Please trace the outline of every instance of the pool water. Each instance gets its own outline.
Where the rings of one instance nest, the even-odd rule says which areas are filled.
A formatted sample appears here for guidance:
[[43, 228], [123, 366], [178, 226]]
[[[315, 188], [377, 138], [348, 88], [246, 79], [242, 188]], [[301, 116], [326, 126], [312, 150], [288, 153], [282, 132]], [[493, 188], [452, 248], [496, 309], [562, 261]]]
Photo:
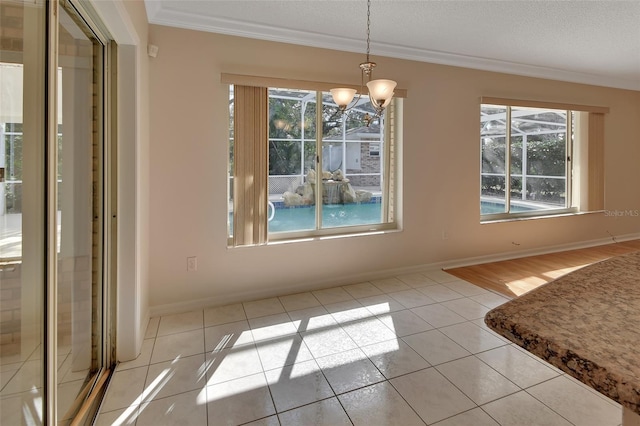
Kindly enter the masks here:
[[[323, 215], [322, 220], [323, 228], [375, 224], [381, 222], [381, 203], [363, 203], [365, 204], [323, 205]], [[280, 232], [304, 230], [311, 230], [315, 229], [315, 206], [304, 206], [306, 207], [284, 208], [276, 208], [274, 217], [269, 223], [269, 232]]]
[[[503, 200], [502, 202], [496, 201], [481, 201], [481, 214], [488, 214], [505, 213], [505, 205]], [[512, 213], [530, 211], [535, 209], [531, 207], [527, 206], [520, 205], [513, 203], [511, 205], [510, 212]]]
[[[382, 203], [362, 203], [364, 204], [324, 205], [322, 223], [324, 228], [377, 224], [381, 223], [382, 213]], [[315, 217], [316, 211], [314, 206], [281, 207], [277, 202], [273, 218], [269, 223], [268, 228], [269, 233], [315, 230]], [[481, 201], [481, 214], [504, 213], [504, 204], [499, 202]], [[516, 212], [531, 210], [531, 208], [524, 206], [513, 205], [511, 211]], [[229, 219], [233, 230], [233, 214], [229, 213]]]

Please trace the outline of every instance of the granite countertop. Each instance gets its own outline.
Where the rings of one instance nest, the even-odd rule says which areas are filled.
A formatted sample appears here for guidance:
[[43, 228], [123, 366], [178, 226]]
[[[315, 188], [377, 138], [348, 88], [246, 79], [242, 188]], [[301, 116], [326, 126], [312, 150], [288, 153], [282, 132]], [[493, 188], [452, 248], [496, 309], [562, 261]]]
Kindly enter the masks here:
[[640, 415], [640, 250], [600, 262], [572, 272], [500, 306], [486, 314], [485, 323], [493, 330], [583, 382], [634, 412]]

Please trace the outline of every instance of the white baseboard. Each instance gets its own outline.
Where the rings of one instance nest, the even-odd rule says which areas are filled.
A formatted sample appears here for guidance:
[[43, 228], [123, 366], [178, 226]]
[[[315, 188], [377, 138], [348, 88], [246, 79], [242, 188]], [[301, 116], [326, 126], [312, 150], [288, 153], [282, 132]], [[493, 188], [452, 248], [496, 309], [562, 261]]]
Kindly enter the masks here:
[[421, 272], [426, 270], [441, 269], [444, 263], [381, 270], [340, 276], [322, 280], [308, 281], [302, 284], [272, 287], [262, 290], [231, 293], [225, 295], [183, 302], [152, 306], [150, 310], [150, 317], [186, 312], [194, 310], [224, 305], [298, 293], [318, 290], [326, 288], [357, 283], [371, 280], [387, 278], [393, 276], [404, 274]]
[[516, 251], [504, 253], [455, 260], [444, 262], [443, 270], [449, 269], [487, 263], [509, 260], [520, 258], [580, 249], [633, 240], [640, 239], [640, 233], [630, 234], [593, 240], [557, 245], [534, 249]]
[[307, 282], [303, 284], [272, 287], [263, 290], [232, 293], [226, 295], [175, 303], [153, 306], [149, 310], [149, 316], [154, 317], [231, 304], [297, 293], [350, 284], [405, 274], [418, 273], [436, 269], [447, 269], [532, 256], [585, 248], [626, 241], [640, 239], [640, 233], [619, 236], [593, 240], [545, 247], [536, 249], [515, 251], [499, 254], [452, 260], [434, 263], [360, 273], [314, 281]]

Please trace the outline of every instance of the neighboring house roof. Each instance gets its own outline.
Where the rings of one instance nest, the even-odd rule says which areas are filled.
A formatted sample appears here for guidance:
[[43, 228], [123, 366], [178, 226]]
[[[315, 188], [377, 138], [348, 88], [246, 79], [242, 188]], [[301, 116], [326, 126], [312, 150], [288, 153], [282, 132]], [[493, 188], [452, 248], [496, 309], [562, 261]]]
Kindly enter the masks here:
[[[380, 134], [380, 127], [378, 123], [373, 123], [369, 126], [363, 126], [347, 130], [345, 137], [346, 140], [351, 141], [369, 141], [373, 140], [378, 141]], [[323, 140], [332, 141], [342, 139], [338, 136], [328, 136], [323, 138]]]

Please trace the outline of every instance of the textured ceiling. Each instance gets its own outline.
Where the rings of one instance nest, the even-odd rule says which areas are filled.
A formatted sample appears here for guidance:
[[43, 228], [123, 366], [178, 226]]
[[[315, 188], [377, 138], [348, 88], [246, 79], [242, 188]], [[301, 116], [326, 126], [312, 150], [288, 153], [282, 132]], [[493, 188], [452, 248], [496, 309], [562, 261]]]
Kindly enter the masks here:
[[[371, 52], [373, 56], [379, 55], [569, 81], [640, 90], [640, 0], [620, 1], [526, 1], [449, 0], [437, 1], [373, 0], [371, 8]], [[366, 0], [219, 1], [215, 0], [145, 0], [150, 23], [356, 52], [364, 52], [366, 33]]]

